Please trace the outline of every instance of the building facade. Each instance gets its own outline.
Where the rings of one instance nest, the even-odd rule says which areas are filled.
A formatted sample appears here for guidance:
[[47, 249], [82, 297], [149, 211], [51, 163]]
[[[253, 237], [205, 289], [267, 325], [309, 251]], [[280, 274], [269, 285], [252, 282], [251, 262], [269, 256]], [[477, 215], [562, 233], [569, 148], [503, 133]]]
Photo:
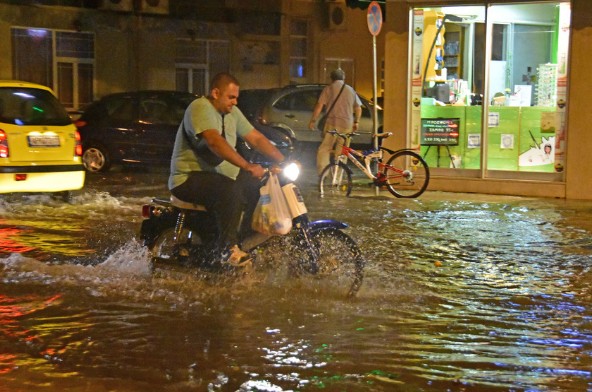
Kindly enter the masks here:
[[365, 94], [372, 93], [372, 79], [368, 73], [372, 69], [371, 38], [365, 23], [365, 10], [347, 8], [345, 1], [306, 0], [226, 1], [154, 0], [48, 0], [22, 1], [0, 0], [0, 48], [5, 55], [0, 57], [0, 78], [30, 80], [53, 87], [64, 104], [73, 111], [91, 101], [111, 92], [152, 88], [186, 90], [201, 94], [207, 92], [209, 79], [218, 71], [229, 71], [238, 76], [243, 88], [259, 88], [276, 87], [292, 83], [315, 83], [326, 81], [331, 70], [339, 66], [346, 70], [349, 82]]

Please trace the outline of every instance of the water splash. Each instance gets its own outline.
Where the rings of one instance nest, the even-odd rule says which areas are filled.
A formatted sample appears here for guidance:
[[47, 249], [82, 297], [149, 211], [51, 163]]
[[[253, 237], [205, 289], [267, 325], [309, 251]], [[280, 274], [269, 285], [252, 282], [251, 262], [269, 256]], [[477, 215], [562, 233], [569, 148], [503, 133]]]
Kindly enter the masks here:
[[34, 281], [47, 284], [64, 283], [85, 283], [94, 282], [102, 284], [119, 278], [146, 277], [151, 275], [149, 251], [135, 240], [131, 240], [101, 262], [95, 265], [65, 264], [56, 264], [46, 263], [40, 260], [17, 253], [13, 253], [6, 258], [0, 259], [0, 264], [4, 267], [2, 271], [2, 278], [6, 281], [22, 280], [30, 282]]

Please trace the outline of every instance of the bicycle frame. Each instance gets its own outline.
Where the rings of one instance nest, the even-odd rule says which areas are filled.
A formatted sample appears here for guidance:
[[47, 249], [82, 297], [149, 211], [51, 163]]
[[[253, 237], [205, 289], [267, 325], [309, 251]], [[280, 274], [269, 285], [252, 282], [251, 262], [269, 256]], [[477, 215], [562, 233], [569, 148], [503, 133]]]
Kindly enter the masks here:
[[[383, 156], [384, 151], [388, 151], [391, 155], [394, 151], [382, 148], [377, 151], [372, 152], [367, 155], [344, 144], [341, 149], [341, 153], [337, 159], [341, 159], [342, 157], [346, 157], [350, 161], [364, 173], [370, 180], [376, 181], [381, 170], [377, 170], [376, 175], [372, 173], [372, 169], [370, 167], [372, 160], [377, 160], [379, 169], [387, 168], [401, 175], [405, 175], [405, 171], [401, 170], [397, 168], [382, 162], [381, 160]], [[364, 164], [360, 163], [363, 159]]]
[[[383, 151], [379, 150], [366, 155], [357, 150], [343, 144], [341, 151], [341, 153], [338, 159], [345, 157], [347, 158], [357, 167], [370, 179], [375, 180], [376, 176], [372, 172], [370, 165], [372, 159], [382, 159]], [[360, 163], [363, 159], [364, 164]]]

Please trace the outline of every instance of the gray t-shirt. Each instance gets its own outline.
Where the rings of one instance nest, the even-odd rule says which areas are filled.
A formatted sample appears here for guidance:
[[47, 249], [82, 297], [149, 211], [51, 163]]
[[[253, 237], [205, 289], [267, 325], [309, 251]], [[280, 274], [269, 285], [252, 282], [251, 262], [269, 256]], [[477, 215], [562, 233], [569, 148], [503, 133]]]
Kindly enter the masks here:
[[[215, 129], [222, 133], [223, 125], [226, 140], [232, 147], [236, 148], [237, 137], [244, 137], [254, 128], [242, 113], [235, 105], [231, 112], [223, 116], [214, 107], [206, 97], [200, 97], [192, 102], [185, 111], [183, 122], [186, 132], [198, 135], [207, 129]], [[203, 160], [197, 157], [182, 133], [184, 128], [180, 125], [177, 133], [171, 161], [171, 172], [168, 183], [169, 190], [179, 186], [187, 180], [189, 173], [197, 171], [210, 171], [219, 173], [235, 180], [241, 169], [227, 161], [223, 161], [219, 166], [210, 166]]]
[[[339, 128], [351, 129], [353, 126], [353, 118], [354, 108], [362, 105], [362, 102], [352, 87], [346, 84], [343, 91], [336, 102], [326, 121], [325, 129], [338, 127]], [[329, 110], [329, 109], [337, 97], [344, 83], [343, 81], [337, 80], [324, 88], [319, 97], [319, 101], [325, 105], [325, 110]]]

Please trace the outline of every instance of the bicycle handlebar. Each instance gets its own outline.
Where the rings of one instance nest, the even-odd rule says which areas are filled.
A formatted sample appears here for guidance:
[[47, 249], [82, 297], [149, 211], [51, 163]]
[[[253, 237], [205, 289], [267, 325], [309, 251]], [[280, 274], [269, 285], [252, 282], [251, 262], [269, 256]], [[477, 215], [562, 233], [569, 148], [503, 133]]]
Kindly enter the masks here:
[[327, 132], [334, 135], [344, 138], [344, 139], [353, 137], [354, 136], [358, 136], [362, 134], [371, 134], [373, 138], [374, 137], [381, 138], [386, 138], [390, 137], [394, 133], [390, 132], [376, 133], [377, 134], [366, 132], [358, 132], [344, 133], [340, 133], [335, 129], [328, 131]]
[[383, 138], [387, 138], [393, 135], [393, 133], [391, 132], [382, 132], [384, 133], [373, 134], [374, 137]]

